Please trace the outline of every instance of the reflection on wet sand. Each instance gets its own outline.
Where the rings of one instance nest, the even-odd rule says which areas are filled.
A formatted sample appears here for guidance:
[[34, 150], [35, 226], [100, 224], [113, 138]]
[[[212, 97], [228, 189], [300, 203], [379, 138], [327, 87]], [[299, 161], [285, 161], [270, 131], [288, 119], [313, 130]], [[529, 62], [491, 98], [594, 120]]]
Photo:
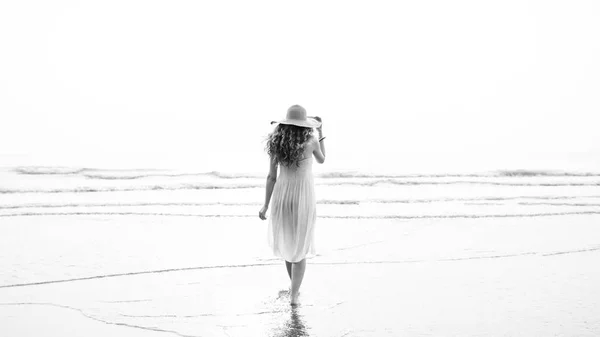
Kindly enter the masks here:
[[302, 317], [299, 313], [299, 308], [296, 306], [292, 306], [290, 309], [290, 315], [283, 325], [278, 328], [273, 332], [272, 337], [292, 337], [309, 336], [307, 329], [304, 322], [303, 323]]

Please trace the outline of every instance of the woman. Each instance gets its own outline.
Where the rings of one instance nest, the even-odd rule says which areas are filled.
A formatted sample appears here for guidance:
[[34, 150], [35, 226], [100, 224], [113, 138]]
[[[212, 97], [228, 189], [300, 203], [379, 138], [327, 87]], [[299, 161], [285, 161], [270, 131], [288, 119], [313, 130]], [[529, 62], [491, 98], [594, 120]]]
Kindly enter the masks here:
[[[315, 250], [313, 239], [314, 229], [316, 218], [316, 202], [312, 172], [312, 156], [321, 164], [325, 159], [325, 151], [322, 133], [322, 122], [320, 117], [307, 118], [305, 109], [297, 105], [288, 108], [286, 119], [278, 122], [271, 122], [278, 124], [272, 133], [268, 136], [266, 150], [270, 157], [270, 167], [266, 185], [265, 203], [259, 213], [259, 217], [264, 221], [271, 200], [271, 210], [268, 228], [268, 242], [275, 255], [285, 259], [286, 268], [291, 281], [291, 305], [298, 304], [299, 289], [303, 279], [306, 265], [305, 257], [309, 253], [314, 254]], [[313, 127], [318, 130], [318, 138], [313, 136]], [[278, 165], [280, 174], [278, 179], [277, 172]]]

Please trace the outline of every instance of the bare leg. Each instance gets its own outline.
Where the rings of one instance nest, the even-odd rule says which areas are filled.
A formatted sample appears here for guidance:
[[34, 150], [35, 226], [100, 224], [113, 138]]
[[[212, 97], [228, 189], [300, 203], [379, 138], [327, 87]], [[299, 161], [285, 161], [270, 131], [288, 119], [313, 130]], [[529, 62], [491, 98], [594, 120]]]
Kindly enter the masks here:
[[292, 264], [291, 262], [285, 261], [287, 272], [290, 279], [291, 281], [292, 277]]
[[301, 285], [304, 275], [306, 267], [306, 260], [304, 259], [300, 261], [292, 264], [292, 275], [291, 279], [292, 283], [291, 290], [291, 304], [294, 305], [298, 304], [298, 299], [299, 289]]

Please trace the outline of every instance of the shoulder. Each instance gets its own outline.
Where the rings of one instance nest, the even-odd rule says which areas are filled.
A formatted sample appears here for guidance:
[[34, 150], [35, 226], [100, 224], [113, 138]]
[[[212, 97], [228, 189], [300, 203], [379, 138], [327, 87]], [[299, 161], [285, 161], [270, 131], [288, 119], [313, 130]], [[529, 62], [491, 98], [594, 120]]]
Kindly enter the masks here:
[[318, 136], [314, 135], [312, 135], [307, 142], [309, 146], [314, 147], [318, 146], [319, 142], [318, 140]]

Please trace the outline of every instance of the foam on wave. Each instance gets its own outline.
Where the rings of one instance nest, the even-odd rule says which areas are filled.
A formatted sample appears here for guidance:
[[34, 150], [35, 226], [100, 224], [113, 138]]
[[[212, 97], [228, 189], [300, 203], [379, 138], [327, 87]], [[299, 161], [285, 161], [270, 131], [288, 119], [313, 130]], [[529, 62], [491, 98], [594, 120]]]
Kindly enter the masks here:
[[[18, 189], [0, 188], [0, 194], [35, 193], [80, 193], [113, 192], [148, 191], [202, 190], [209, 189], [235, 189], [264, 188], [264, 183], [260, 182], [254, 183], [244, 183], [230, 184], [208, 183], [166, 184], [145, 185], [135, 186], [84, 186], [73, 188], [24, 189]], [[511, 181], [488, 181], [466, 180], [442, 181], [423, 181], [392, 179], [376, 179], [367, 181], [358, 181], [350, 180], [331, 182], [326, 181], [322, 182], [317, 182], [316, 185], [327, 186], [348, 186], [371, 187], [382, 185], [416, 186], [443, 185], [470, 185], [493, 186], [520, 187], [591, 187], [600, 186], [600, 181], [574, 182], [533, 182]]]
[[[366, 203], [381, 204], [392, 204], [396, 203], [407, 204], [432, 203], [460, 202], [469, 203], [480, 205], [486, 203], [494, 202], [498, 205], [504, 202], [510, 202], [515, 201], [519, 204], [526, 205], [576, 206], [599, 206], [600, 204], [596, 203], [564, 202], [568, 200], [575, 201], [583, 199], [600, 199], [600, 195], [588, 195], [586, 196], [525, 196], [491, 197], [453, 198], [452, 197], [430, 198], [400, 199], [373, 199], [335, 200], [331, 199], [317, 200], [317, 204], [332, 205], [355, 206]], [[137, 207], [170, 206], [182, 207], [211, 206], [258, 206], [262, 204], [261, 202], [232, 202], [209, 201], [205, 202], [128, 202], [112, 203], [108, 202], [96, 203], [43, 203], [0, 205], [0, 210], [24, 209], [33, 208], [57, 208], [104, 207]]]
[[[577, 215], [600, 215], [600, 211], [592, 210], [586, 211], [543, 212], [534, 213], [486, 214], [474, 214], [470, 213], [458, 214], [432, 214], [410, 215], [321, 215], [320, 218], [341, 219], [378, 219], [383, 220], [387, 219], [394, 220], [438, 219], [467, 219], [490, 218], [517, 218], [540, 217]], [[0, 214], [0, 217], [20, 217], [43, 216], [141, 216], [161, 216], [210, 218], [255, 218], [256, 214], [201, 214], [185, 213], [163, 212], [105, 212], [83, 211], [81, 212], [29, 212]]]
[[14, 168], [14, 172], [24, 175], [76, 175], [86, 170], [84, 168], [62, 167], [56, 167], [34, 166], [29, 166], [27, 167], [18, 167]]
[[[151, 177], [175, 177], [198, 176], [209, 176], [224, 179], [257, 178], [263, 178], [263, 174], [256, 173], [252, 174], [246, 173], [227, 173], [218, 171], [198, 172], [176, 172], [172, 170], [144, 169], [103, 169], [71, 167], [31, 166], [21, 166], [13, 169], [14, 172], [24, 175], [81, 175], [91, 179], [116, 180], [122, 179], [124, 180], [139, 179]], [[391, 174], [369, 173], [354, 171], [342, 171], [318, 173], [314, 176], [322, 179], [365, 178], [395, 179], [404, 178], [472, 178], [499, 177], [599, 177], [600, 173], [584, 172], [572, 172], [545, 170], [533, 170], [517, 169], [515, 170], [503, 170], [481, 173], [448, 173], [426, 174]]]
[[600, 176], [600, 173], [568, 172], [559, 171], [539, 170], [526, 170], [520, 169], [518, 170], [503, 170], [497, 171], [497, 176], [514, 177], [536, 177], [540, 176], [545, 177], [593, 177]]

